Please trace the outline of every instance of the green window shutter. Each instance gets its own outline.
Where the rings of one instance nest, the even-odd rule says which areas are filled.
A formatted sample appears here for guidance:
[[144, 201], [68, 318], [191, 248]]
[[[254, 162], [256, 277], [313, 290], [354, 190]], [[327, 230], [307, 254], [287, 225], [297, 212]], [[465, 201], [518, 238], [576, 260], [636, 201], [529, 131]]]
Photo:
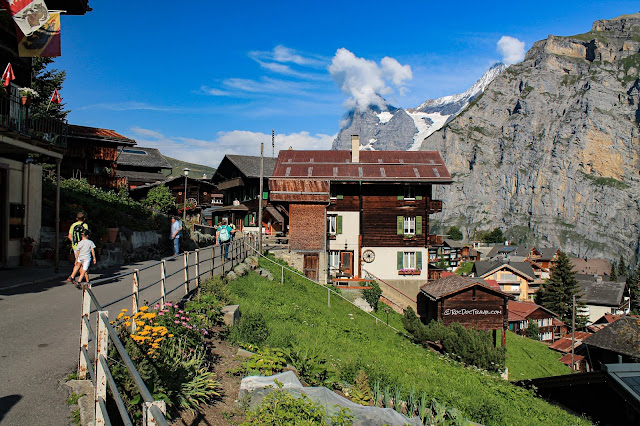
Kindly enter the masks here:
[[244, 218], [244, 225], [247, 226], [249, 225], [249, 215], [246, 215]]
[[422, 235], [422, 221], [423, 217], [421, 216], [417, 216], [416, 219], [416, 234], [418, 235]]
[[263, 199], [266, 200], [268, 199], [268, 192], [264, 191], [266, 192], [263, 192]]
[[219, 221], [219, 217], [217, 216], [216, 215], [213, 223], [213, 225], [217, 226], [217, 225]]
[[397, 235], [403, 235], [404, 233], [404, 217], [402, 216], [397, 216]]
[[417, 252], [416, 253], [416, 263], [417, 269], [422, 270], [422, 253], [423, 252], [419, 251]]
[[345, 197], [342, 195], [337, 195], [337, 197], [336, 198], [340, 200], [341, 200]]
[[399, 270], [403, 269], [403, 252], [399, 251], [398, 253], [397, 251], [397, 270]]
[[404, 196], [402, 195], [398, 195], [397, 198], [399, 200], [404, 200]]
[[417, 200], [422, 200], [423, 198], [423, 197], [419, 195], [414, 198]]
[[343, 217], [339, 215], [339, 216], [336, 217], [336, 233], [338, 234], [342, 234], [342, 228], [343, 220], [342, 222]]

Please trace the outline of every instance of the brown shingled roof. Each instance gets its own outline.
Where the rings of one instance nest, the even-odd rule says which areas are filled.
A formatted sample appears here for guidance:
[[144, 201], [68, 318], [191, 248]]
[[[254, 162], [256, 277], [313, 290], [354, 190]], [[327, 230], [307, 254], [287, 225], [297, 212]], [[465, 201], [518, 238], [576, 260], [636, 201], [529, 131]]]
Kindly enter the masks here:
[[419, 290], [431, 299], [436, 300], [449, 295], [477, 285], [483, 286], [490, 292], [512, 299], [512, 296], [499, 290], [490, 287], [488, 284], [478, 281], [456, 275], [450, 275], [424, 284]]
[[419, 182], [436, 182], [448, 184], [453, 181], [438, 151], [359, 151], [359, 162], [351, 162], [351, 152], [343, 150], [321, 151], [305, 151], [288, 150], [280, 151], [272, 178], [291, 178], [326, 179], [332, 181], [343, 181], [347, 180], [362, 181], [393, 181], [397, 180]]
[[99, 128], [75, 125], [69, 125], [69, 136], [71, 137], [93, 139], [106, 140], [110, 140], [129, 145], [135, 145], [137, 141], [127, 138], [112, 130], [108, 129]]

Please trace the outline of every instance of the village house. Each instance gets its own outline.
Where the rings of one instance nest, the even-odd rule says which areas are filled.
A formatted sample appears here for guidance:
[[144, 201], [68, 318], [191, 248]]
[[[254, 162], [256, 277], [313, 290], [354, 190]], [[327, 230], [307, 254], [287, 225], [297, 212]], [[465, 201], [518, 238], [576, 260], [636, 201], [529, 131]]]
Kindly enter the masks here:
[[592, 323], [599, 319], [606, 314], [625, 314], [629, 307], [629, 300], [628, 287], [625, 281], [608, 281], [597, 275], [575, 275], [580, 289], [579, 298], [586, 306], [582, 312], [588, 316], [588, 324]]
[[518, 300], [522, 301], [527, 300], [532, 300], [541, 283], [536, 277], [530, 263], [524, 261], [520, 262], [507, 262], [503, 261], [481, 261], [475, 262], [472, 271], [472, 276], [489, 280], [495, 280], [503, 291], [514, 296]]
[[263, 232], [286, 232], [287, 219], [286, 212], [269, 204], [269, 179], [272, 175], [276, 162], [276, 158], [264, 157], [263, 161], [263, 193], [260, 195], [260, 167], [261, 157], [257, 156], [233, 155], [225, 155], [211, 180], [223, 194], [223, 205], [207, 210], [210, 225], [216, 225], [225, 217], [238, 229], [249, 227], [257, 229], [259, 202], [263, 207], [263, 222], [262, 226]]
[[432, 242], [429, 236], [429, 216], [442, 210], [442, 202], [433, 198], [433, 184], [451, 184], [452, 179], [438, 152], [428, 151], [407, 152], [401, 151], [359, 151], [359, 138], [354, 136], [351, 151], [281, 151], [269, 185], [271, 203], [282, 205], [289, 217], [290, 261], [307, 276], [324, 283], [334, 279], [373, 277], [382, 279], [413, 297], [418, 293], [420, 285], [427, 280], [428, 247]]
[[512, 296], [498, 289], [492, 288], [483, 281], [458, 276], [454, 274], [427, 283], [420, 287], [420, 292], [417, 298], [417, 313], [423, 322], [427, 322], [441, 320], [445, 325], [457, 322], [466, 327], [471, 327], [482, 330], [493, 330], [495, 342], [497, 329], [502, 331], [502, 346], [506, 346], [506, 331], [508, 327], [508, 306], [511, 302]]
[[429, 247], [429, 263], [432, 264], [437, 263], [441, 260], [443, 260], [448, 264], [447, 271], [453, 271], [459, 267], [463, 262], [467, 262], [480, 260], [479, 252], [472, 248], [472, 244], [445, 238], [443, 238], [442, 243], [436, 246], [434, 245]]
[[[590, 371], [590, 368], [585, 356], [576, 353], [576, 349], [582, 344], [582, 341], [593, 334], [590, 332], [576, 331], [575, 336], [572, 334], [566, 334], [548, 346], [549, 348], [561, 353], [562, 355], [559, 359], [560, 362], [574, 369], [575, 371], [584, 372]], [[573, 368], [572, 365], [572, 353], [571, 355], [572, 346], [574, 350], [573, 361]]]
[[558, 339], [567, 332], [567, 327], [563, 322], [559, 320], [557, 315], [545, 308], [530, 301], [510, 301], [508, 307], [509, 311], [508, 313], [509, 329], [513, 332], [520, 335], [526, 336], [528, 327], [530, 322], [535, 321], [538, 326], [539, 332], [539, 340], [545, 342], [553, 342]]
[[158, 149], [135, 146], [120, 146], [117, 148], [116, 171], [116, 177], [127, 179], [128, 185], [130, 190], [145, 184], [165, 181], [166, 177], [163, 171], [167, 171], [171, 173], [172, 169], [171, 165], [159, 151]]
[[617, 320], [588, 337], [584, 339], [581, 346], [577, 348], [576, 352], [586, 357], [589, 364], [590, 370], [601, 370], [605, 364], [622, 363], [637, 363], [640, 359], [640, 325], [638, 317], [626, 316], [622, 316]]

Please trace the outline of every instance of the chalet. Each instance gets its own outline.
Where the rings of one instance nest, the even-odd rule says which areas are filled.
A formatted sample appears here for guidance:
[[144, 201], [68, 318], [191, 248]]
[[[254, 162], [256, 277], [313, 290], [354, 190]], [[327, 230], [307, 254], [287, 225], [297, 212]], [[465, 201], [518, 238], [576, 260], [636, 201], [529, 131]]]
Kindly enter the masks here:
[[510, 301], [508, 306], [509, 310], [508, 315], [509, 329], [515, 333], [525, 336], [530, 322], [534, 321], [537, 323], [539, 331], [539, 340], [545, 342], [552, 342], [558, 339], [567, 332], [567, 328], [565, 324], [558, 319], [557, 315], [545, 308], [530, 301]]
[[640, 326], [639, 319], [635, 317], [624, 316], [583, 340], [582, 345], [578, 350], [578, 353], [587, 357], [591, 370], [600, 370], [604, 364], [619, 363], [632, 363], [637, 362], [640, 358]]
[[74, 125], [70, 125], [67, 142], [67, 150], [62, 165], [62, 176], [66, 178], [85, 178], [91, 185], [111, 189], [118, 189], [127, 184], [127, 177], [117, 177], [117, 170], [118, 148], [130, 148], [136, 145], [136, 141], [125, 137], [112, 130], [99, 128]]
[[450, 275], [427, 283], [420, 287], [420, 292], [417, 299], [417, 312], [423, 322], [429, 322], [435, 320], [441, 320], [445, 324], [457, 322], [467, 327], [472, 327], [483, 330], [502, 330], [502, 346], [506, 344], [506, 330], [508, 326], [508, 302], [513, 297], [502, 291], [492, 288], [481, 280], [475, 280], [455, 275]]
[[628, 287], [625, 281], [611, 281], [603, 280], [602, 276], [586, 275], [576, 275], [580, 289], [580, 300], [586, 304], [585, 313], [589, 318], [588, 322], [591, 323], [599, 319], [605, 314], [624, 314], [629, 307], [629, 302]]
[[[577, 353], [577, 349], [581, 346], [583, 340], [592, 335], [594, 333], [588, 332], [576, 331], [575, 336], [571, 333], [565, 335], [549, 345], [549, 348], [563, 354], [558, 360], [575, 371], [586, 372], [591, 370], [585, 356]], [[573, 358], [571, 352], [573, 347], [574, 351]], [[572, 365], [572, 360], [573, 362], [573, 368]]]
[[354, 136], [352, 151], [281, 151], [269, 186], [271, 203], [282, 205], [289, 215], [291, 260], [311, 278], [326, 282], [331, 278], [361, 278], [367, 274], [379, 278], [416, 295], [420, 284], [426, 281], [430, 215], [442, 211], [442, 202], [433, 198], [433, 184], [451, 184], [452, 179], [438, 152], [428, 151], [407, 152], [401, 151], [359, 151], [359, 139]]
[[116, 171], [116, 177], [123, 178], [128, 180], [129, 190], [145, 184], [165, 181], [167, 177], [163, 174], [163, 170], [172, 171], [172, 166], [160, 152], [154, 148], [148, 148], [136, 146], [121, 146], [117, 148]]
[[473, 276], [485, 279], [494, 280], [498, 282], [502, 291], [514, 295], [518, 301], [533, 300], [535, 293], [539, 287], [540, 281], [537, 281], [535, 274], [529, 262], [512, 262], [496, 261], [492, 262], [484, 261], [474, 262], [472, 272]]
[[473, 249], [471, 243], [465, 243], [451, 239], [443, 238], [442, 244], [435, 246], [431, 246], [429, 249], [429, 263], [436, 263], [442, 259], [443, 260], [448, 263], [447, 271], [453, 271], [459, 267], [462, 262], [476, 261], [479, 260], [479, 253], [477, 250]]
[[286, 231], [286, 214], [281, 210], [268, 205], [269, 178], [273, 173], [276, 162], [276, 158], [264, 157], [263, 162], [263, 194], [260, 194], [260, 167], [261, 157], [257, 156], [233, 155], [225, 155], [211, 180], [223, 194], [223, 205], [210, 210], [212, 224], [216, 224], [225, 217], [239, 229], [248, 226], [256, 226], [260, 201], [264, 207], [263, 218], [263, 227], [278, 232]]
[[222, 205], [222, 193], [213, 184], [206, 180], [198, 179], [182, 176], [176, 176], [152, 183], [146, 184], [132, 188], [130, 192], [131, 197], [137, 200], [145, 198], [150, 190], [158, 186], [164, 186], [168, 188], [176, 201], [176, 205], [180, 208], [184, 205], [185, 199], [185, 180], [187, 185], [186, 194], [187, 205], [192, 206], [195, 211], [199, 212], [210, 207]]

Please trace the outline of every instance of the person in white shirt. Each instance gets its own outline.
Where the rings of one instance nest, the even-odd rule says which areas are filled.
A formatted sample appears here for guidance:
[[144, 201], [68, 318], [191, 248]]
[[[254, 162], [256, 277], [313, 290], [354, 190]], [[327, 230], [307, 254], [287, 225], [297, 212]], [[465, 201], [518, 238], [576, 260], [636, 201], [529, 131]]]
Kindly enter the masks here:
[[75, 287], [81, 288], [80, 284], [84, 277], [87, 283], [89, 283], [88, 271], [91, 261], [95, 266], [96, 262], [95, 252], [94, 250], [96, 246], [89, 238], [91, 232], [86, 228], [82, 233], [82, 240], [78, 244], [75, 252], [76, 260], [81, 266], [79, 272], [80, 272], [78, 282]]
[[182, 234], [182, 224], [180, 220], [179, 220], [177, 216], [171, 216], [171, 223], [170, 240], [172, 240], [174, 256], [179, 254], [179, 241]]

